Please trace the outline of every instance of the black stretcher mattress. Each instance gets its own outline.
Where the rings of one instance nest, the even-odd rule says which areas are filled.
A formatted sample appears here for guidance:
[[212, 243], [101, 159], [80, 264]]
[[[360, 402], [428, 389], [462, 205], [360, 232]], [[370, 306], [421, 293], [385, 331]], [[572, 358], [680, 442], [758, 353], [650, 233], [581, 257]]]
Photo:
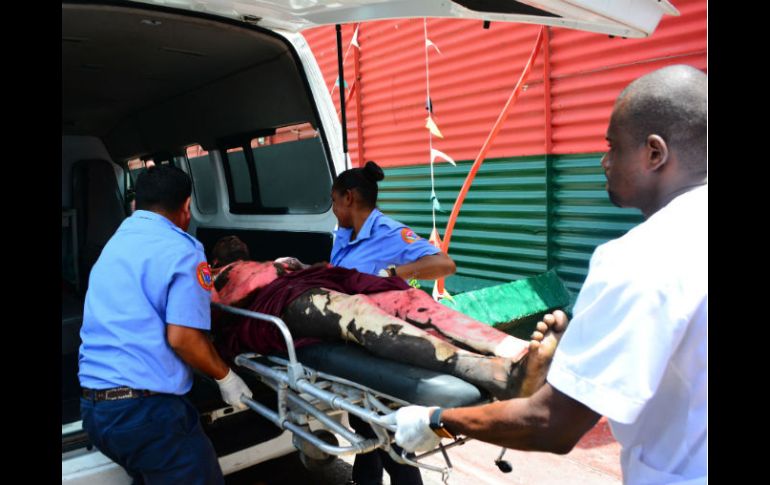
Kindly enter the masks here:
[[347, 379], [375, 390], [404, 400], [413, 404], [430, 406], [453, 407], [472, 405], [488, 400], [487, 395], [471, 384], [456, 377], [383, 358], [374, 355], [354, 344], [336, 342], [310, 345], [296, 350], [298, 360], [304, 365], [313, 369]]

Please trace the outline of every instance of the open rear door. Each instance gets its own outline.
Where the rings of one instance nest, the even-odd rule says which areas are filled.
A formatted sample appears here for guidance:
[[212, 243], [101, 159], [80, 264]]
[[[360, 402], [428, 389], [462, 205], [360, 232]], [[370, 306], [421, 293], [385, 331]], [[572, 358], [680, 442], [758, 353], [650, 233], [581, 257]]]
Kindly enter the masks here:
[[431, 17], [450, 18], [471, 18], [490, 21], [515, 22], [546, 25], [576, 29], [626, 37], [645, 37], [652, 34], [664, 14], [679, 15], [678, 11], [666, 0], [421, 0], [173, 0], [138, 0], [142, 2], [190, 9], [247, 21], [266, 28], [295, 32], [323, 25], [348, 23], [382, 19]]

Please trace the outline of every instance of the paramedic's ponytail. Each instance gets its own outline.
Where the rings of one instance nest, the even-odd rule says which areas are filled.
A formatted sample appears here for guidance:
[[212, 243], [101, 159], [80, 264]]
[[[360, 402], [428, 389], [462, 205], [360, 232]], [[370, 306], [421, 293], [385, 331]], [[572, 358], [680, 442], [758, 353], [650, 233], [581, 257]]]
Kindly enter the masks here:
[[371, 161], [367, 161], [362, 171], [363, 175], [368, 179], [375, 183], [384, 179], [384, 172], [375, 162]]
[[378, 192], [378, 187], [377, 182], [384, 179], [384, 172], [374, 161], [368, 161], [363, 168], [355, 168], [342, 172], [334, 181], [333, 189], [337, 192], [343, 192], [347, 190], [355, 190], [359, 194], [362, 201], [367, 207], [372, 208], [376, 207]]

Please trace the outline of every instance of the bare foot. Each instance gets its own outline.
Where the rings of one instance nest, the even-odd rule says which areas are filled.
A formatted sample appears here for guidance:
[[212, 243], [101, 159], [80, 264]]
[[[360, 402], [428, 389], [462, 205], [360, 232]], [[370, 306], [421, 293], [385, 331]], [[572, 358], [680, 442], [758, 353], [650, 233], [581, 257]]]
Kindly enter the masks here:
[[529, 351], [527, 355], [511, 373], [511, 382], [517, 382], [512, 388], [509, 397], [526, 397], [531, 395], [545, 384], [547, 374], [558, 343], [567, 327], [568, 321], [566, 314], [559, 309], [550, 314], [546, 314], [541, 321], [537, 323], [537, 329], [532, 335], [529, 345]]

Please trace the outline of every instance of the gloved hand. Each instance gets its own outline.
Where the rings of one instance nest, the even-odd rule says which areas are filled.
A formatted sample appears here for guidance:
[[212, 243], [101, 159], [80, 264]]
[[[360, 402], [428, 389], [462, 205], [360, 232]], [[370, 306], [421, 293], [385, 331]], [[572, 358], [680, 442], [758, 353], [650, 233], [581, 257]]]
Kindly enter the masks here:
[[429, 426], [430, 413], [437, 408], [418, 406], [413, 405], [400, 408], [399, 410], [385, 417], [385, 422], [389, 424], [395, 424], [397, 428], [395, 436], [396, 443], [408, 452], [421, 452], [431, 450], [438, 446], [440, 438]]
[[216, 381], [219, 387], [222, 398], [226, 403], [238, 409], [246, 409], [246, 404], [241, 402], [240, 398], [242, 394], [252, 397], [253, 396], [252, 392], [241, 378], [230, 368], [228, 374], [221, 380], [217, 379]]
[[293, 271], [305, 269], [309, 267], [310, 265], [305, 264], [300, 261], [296, 258], [292, 257], [282, 257], [274, 260], [274, 262], [285, 265], [287, 269]]
[[395, 265], [390, 265], [385, 268], [381, 269], [377, 274], [378, 276], [383, 277], [388, 277], [393, 276], [390, 271], [390, 268], [393, 268], [393, 271], [395, 271]]

